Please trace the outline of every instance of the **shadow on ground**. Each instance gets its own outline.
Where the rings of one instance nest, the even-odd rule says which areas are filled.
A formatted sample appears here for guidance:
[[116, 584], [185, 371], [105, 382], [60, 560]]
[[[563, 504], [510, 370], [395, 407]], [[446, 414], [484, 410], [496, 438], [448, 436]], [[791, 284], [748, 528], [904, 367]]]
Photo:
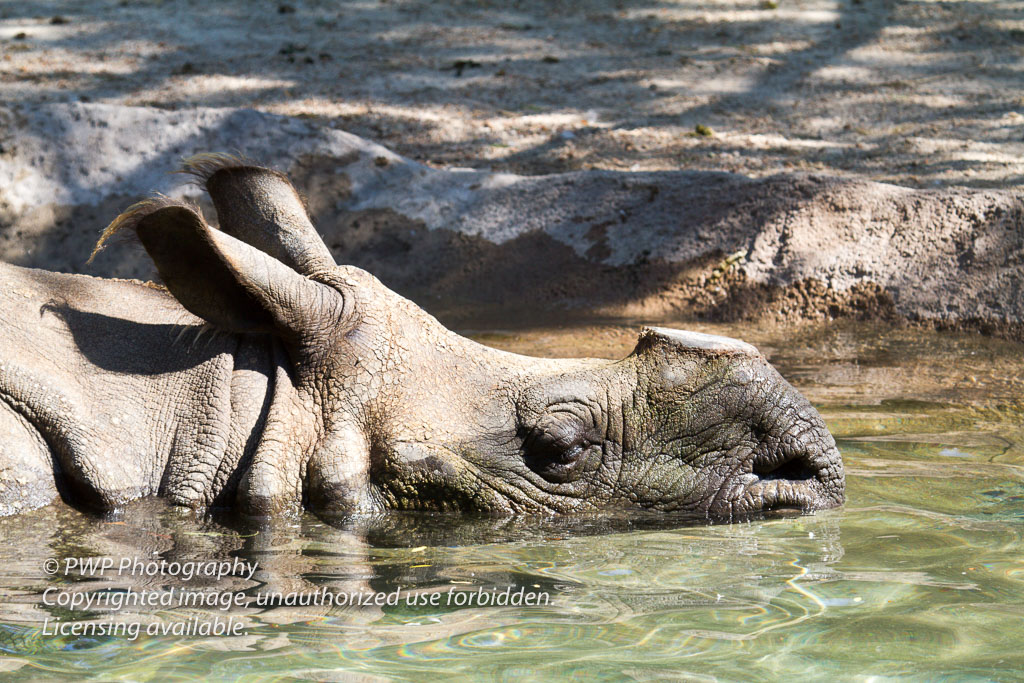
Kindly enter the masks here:
[[[283, 2], [277, 3], [87, 2], [0, 3], [0, 92], [8, 102], [92, 101], [176, 108], [198, 106], [253, 107], [273, 112], [317, 117], [426, 162], [536, 173], [588, 168], [729, 170], [756, 176], [786, 170], [825, 171], [911, 185], [1009, 186], [1024, 176], [1024, 116], [1019, 115], [1024, 10], [1009, 1], [949, 3], [885, 0], [813, 0], [796, 5], [754, 0], [720, 3], [594, 0], [563, 5], [540, 2]], [[709, 126], [711, 136], [694, 135], [696, 125]]]

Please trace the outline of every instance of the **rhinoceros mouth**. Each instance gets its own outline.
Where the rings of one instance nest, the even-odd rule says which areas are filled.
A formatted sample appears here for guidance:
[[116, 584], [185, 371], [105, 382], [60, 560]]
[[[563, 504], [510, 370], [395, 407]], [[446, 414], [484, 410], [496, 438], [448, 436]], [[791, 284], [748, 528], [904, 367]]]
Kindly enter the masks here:
[[745, 462], [740, 473], [724, 486], [721, 493], [714, 498], [709, 508], [709, 514], [714, 517], [727, 518], [755, 513], [786, 510], [807, 512], [840, 506], [844, 501], [844, 476], [841, 456], [833, 443], [820, 450], [780, 450], [756, 453]]

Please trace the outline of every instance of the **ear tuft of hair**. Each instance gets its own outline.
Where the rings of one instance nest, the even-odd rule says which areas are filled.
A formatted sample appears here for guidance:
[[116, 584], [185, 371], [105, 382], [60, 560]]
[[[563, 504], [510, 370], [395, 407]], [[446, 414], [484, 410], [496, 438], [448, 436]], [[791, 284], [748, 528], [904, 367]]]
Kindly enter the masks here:
[[187, 201], [178, 200], [162, 195], [156, 195], [133, 204], [120, 214], [104, 229], [86, 263], [91, 264], [94, 259], [115, 236], [126, 235], [134, 236], [135, 230], [143, 219], [157, 211], [169, 207], [176, 206], [186, 208], [200, 215], [199, 207]]
[[206, 184], [213, 175], [222, 170], [252, 167], [259, 167], [259, 165], [239, 154], [219, 153], [201, 153], [183, 159], [181, 168], [177, 172], [190, 175], [194, 178], [193, 183], [204, 189]]
[[267, 174], [277, 178], [292, 189], [306, 214], [309, 215], [309, 205], [307, 199], [291, 182], [287, 175], [274, 169], [266, 167], [251, 159], [241, 154], [219, 153], [214, 152], [197, 154], [183, 159], [181, 168], [176, 172], [192, 176], [191, 184], [209, 192], [211, 179], [220, 172], [246, 174]]

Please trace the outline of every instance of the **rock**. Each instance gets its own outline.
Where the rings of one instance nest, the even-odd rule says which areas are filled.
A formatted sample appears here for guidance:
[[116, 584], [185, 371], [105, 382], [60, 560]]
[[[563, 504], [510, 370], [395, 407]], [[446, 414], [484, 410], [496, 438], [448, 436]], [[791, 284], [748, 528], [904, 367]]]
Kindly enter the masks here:
[[1021, 192], [989, 190], [916, 190], [865, 181], [799, 174], [753, 179], [728, 173], [587, 171], [531, 177], [481, 171], [437, 169], [406, 159], [370, 141], [308, 121], [237, 109], [166, 110], [80, 103], [0, 111], [0, 259], [24, 265], [121, 277], [154, 276], [141, 251], [112, 246], [87, 270], [85, 260], [98, 233], [121, 209], [153, 191], [202, 199], [202, 192], [172, 173], [182, 158], [199, 152], [234, 150], [289, 173], [305, 196], [318, 227], [339, 260], [368, 268], [389, 285], [437, 311], [472, 305], [529, 311], [581, 308], [616, 314], [688, 313], [717, 318], [800, 317], [889, 314], [956, 325], [968, 321], [1012, 327], [1024, 322], [1024, 211]]

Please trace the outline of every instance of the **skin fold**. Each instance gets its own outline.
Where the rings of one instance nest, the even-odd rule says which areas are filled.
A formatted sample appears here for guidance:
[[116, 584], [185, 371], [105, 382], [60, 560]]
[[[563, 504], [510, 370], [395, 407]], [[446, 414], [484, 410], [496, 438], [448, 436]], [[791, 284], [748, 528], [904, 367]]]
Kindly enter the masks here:
[[141, 496], [160, 495], [188, 508], [231, 507], [261, 517], [309, 508], [322, 513], [353, 514], [405, 509], [512, 514], [547, 514], [629, 509], [691, 514], [719, 521], [775, 509], [813, 510], [842, 504], [845, 482], [840, 454], [819, 415], [752, 346], [731, 338], [645, 327], [632, 354], [619, 361], [532, 358], [491, 349], [460, 336], [359, 268], [337, 265], [312, 225], [296, 191], [282, 174], [212, 154], [187, 162], [213, 198], [220, 229], [210, 228], [196, 208], [166, 200], [142, 201], [117, 218], [100, 241], [122, 231], [138, 236], [166, 287], [0, 265], [0, 516], [45, 505], [58, 496], [79, 507], [107, 511]]

